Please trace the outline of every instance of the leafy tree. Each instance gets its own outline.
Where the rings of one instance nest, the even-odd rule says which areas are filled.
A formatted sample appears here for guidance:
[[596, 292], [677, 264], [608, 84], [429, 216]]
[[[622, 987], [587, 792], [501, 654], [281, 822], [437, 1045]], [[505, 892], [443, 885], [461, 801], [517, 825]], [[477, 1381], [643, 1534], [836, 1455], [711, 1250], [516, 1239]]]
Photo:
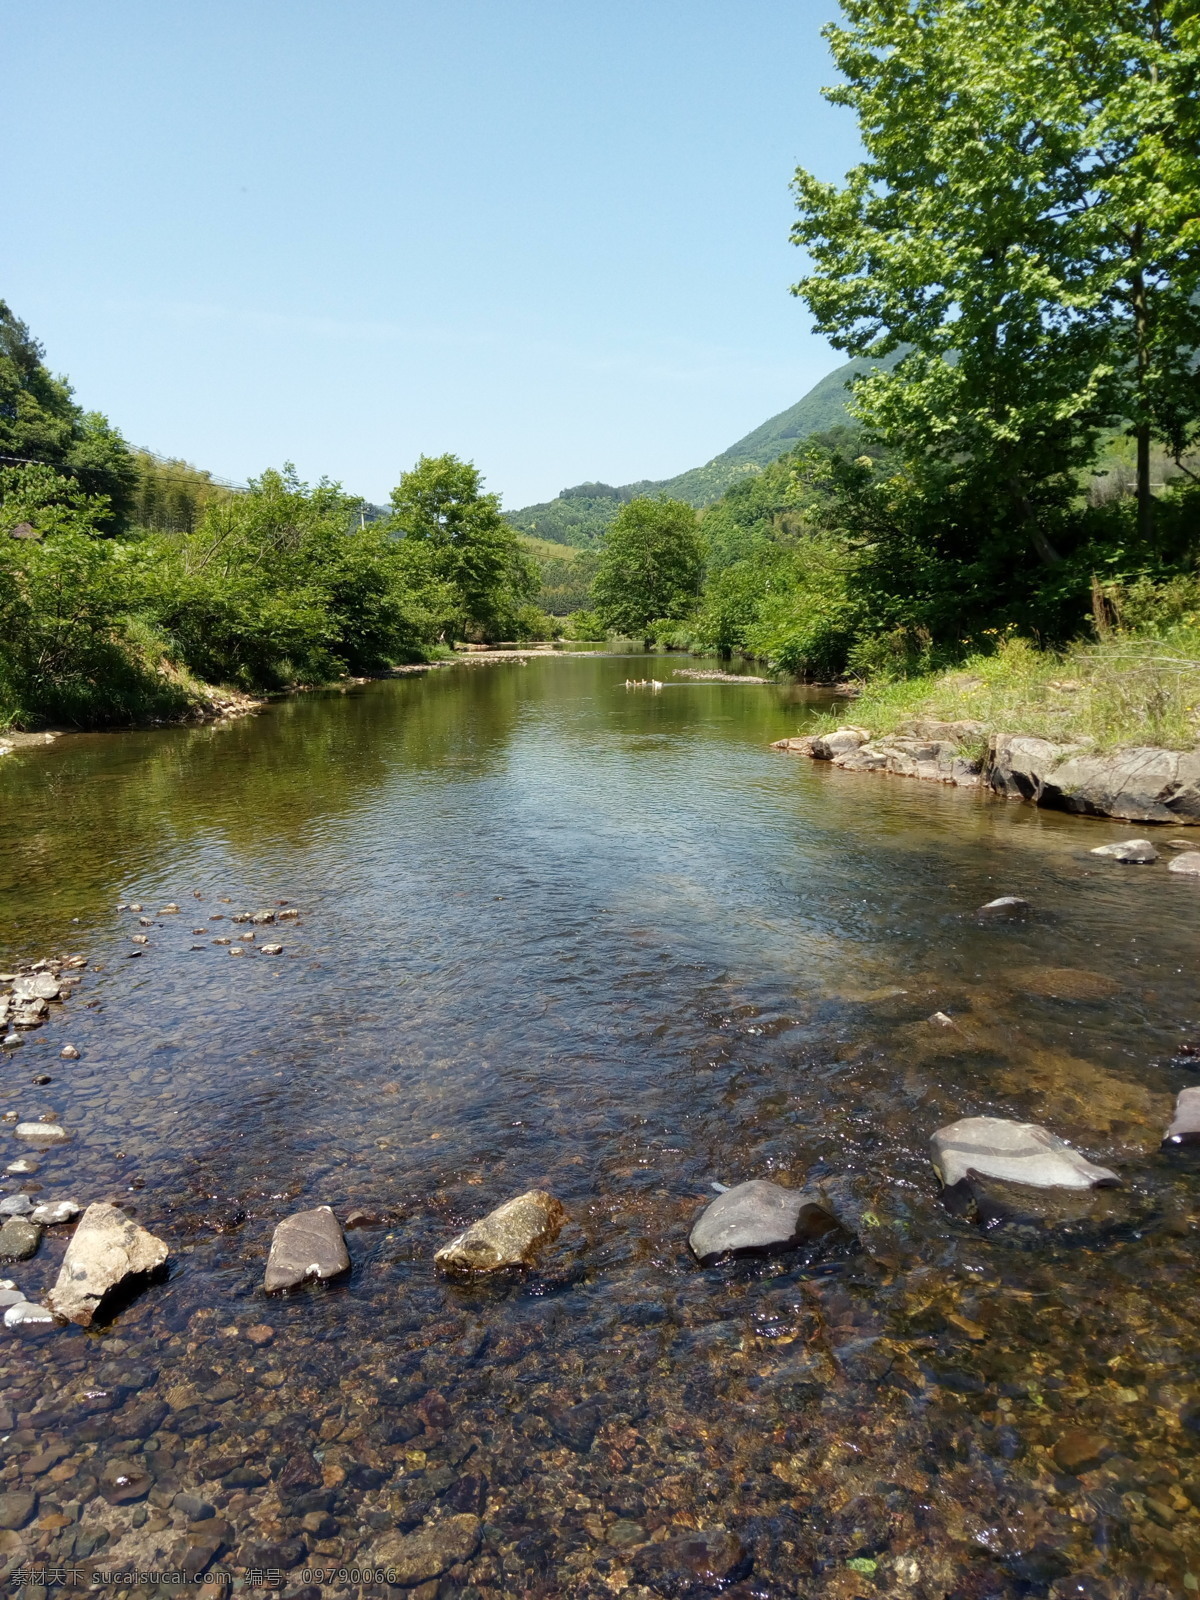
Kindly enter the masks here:
[[704, 577], [704, 548], [698, 533], [696, 511], [681, 500], [639, 498], [623, 506], [612, 525], [602, 548], [593, 590], [593, 607], [605, 629], [627, 637], [645, 636], [651, 621], [681, 619], [694, 607]]
[[96, 532], [110, 535], [124, 530], [132, 509], [137, 476], [134, 463], [124, 439], [99, 412], [85, 412], [73, 401], [71, 388], [64, 378], [52, 376], [43, 363], [44, 349], [25, 326], [0, 299], [0, 465], [16, 465], [29, 461], [47, 465], [75, 480], [85, 494], [105, 497], [106, 509], [96, 520]]
[[1192, 357], [1200, 338], [1196, 89], [1200, 46], [1192, 0], [919, 0], [844, 0], [848, 26], [826, 30], [843, 80], [827, 97], [855, 111], [867, 157], [838, 188], [799, 170], [795, 183], [800, 214], [792, 239], [809, 250], [813, 270], [795, 287], [835, 345], [858, 356], [912, 347], [895, 368], [860, 380], [852, 407], [860, 419], [901, 451], [927, 500], [958, 499], [949, 535], [963, 553], [982, 538], [1006, 545], [1013, 561], [1031, 548], [1045, 564], [1059, 559], [1051, 537], [1104, 428], [1122, 420], [1138, 431], [1143, 530], [1149, 522], [1149, 438], [1155, 430], [1186, 448], [1200, 414]]
[[502, 518], [498, 495], [483, 492], [481, 475], [473, 464], [449, 454], [434, 458], [422, 456], [414, 469], [405, 473], [391, 495], [393, 514], [386, 527], [406, 543], [423, 545], [428, 553], [431, 573], [455, 595], [455, 612], [445, 625], [448, 633], [493, 640], [515, 630], [518, 613], [537, 591], [537, 577], [514, 529]]

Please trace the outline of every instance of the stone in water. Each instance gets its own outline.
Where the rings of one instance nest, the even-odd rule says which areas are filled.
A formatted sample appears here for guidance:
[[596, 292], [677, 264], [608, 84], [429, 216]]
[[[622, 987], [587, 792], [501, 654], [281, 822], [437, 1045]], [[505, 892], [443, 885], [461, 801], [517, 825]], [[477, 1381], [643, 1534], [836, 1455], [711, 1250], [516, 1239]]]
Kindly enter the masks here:
[[702, 1265], [709, 1265], [724, 1257], [761, 1254], [790, 1249], [816, 1239], [840, 1227], [836, 1218], [809, 1192], [788, 1189], [767, 1180], [751, 1180], [727, 1190], [707, 1207], [690, 1232], [689, 1245]]
[[341, 1228], [330, 1206], [321, 1206], [286, 1218], [275, 1228], [264, 1278], [265, 1290], [270, 1293], [294, 1287], [309, 1279], [328, 1280], [349, 1270], [350, 1262]]
[[996, 898], [979, 908], [978, 915], [993, 917], [1013, 917], [1026, 914], [1031, 908], [1030, 902], [1022, 897], [1008, 895]]
[[1164, 1149], [1200, 1144], [1200, 1086], [1184, 1088], [1178, 1095], [1173, 1120], [1161, 1142]]
[[482, 1526], [479, 1516], [467, 1513], [446, 1517], [407, 1536], [397, 1533], [387, 1535], [374, 1550], [373, 1564], [389, 1569], [389, 1582], [412, 1586], [436, 1578], [457, 1563], [469, 1560], [479, 1545]]
[[1093, 848], [1090, 853], [1114, 859], [1127, 864], [1148, 864], [1158, 860], [1158, 852], [1149, 840], [1141, 839], [1133, 839]]
[[1058, 1187], [1077, 1189], [1120, 1184], [1118, 1174], [1090, 1162], [1068, 1144], [1039, 1125], [987, 1117], [966, 1118], [938, 1130], [931, 1139], [933, 1165], [947, 1189], [973, 1174], [1040, 1188]]
[[132, 1277], [154, 1271], [168, 1259], [168, 1246], [133, 1221], [117, 1207], [103, 1202], [89, 1205], [68, 1245], [57, 1280], [47, 1299], [53, 1312], [82, 1326], [89, 1326], [106, 1293]]
[[435, 1260], [439, 1266], [453, 1270], [477, 1272], [531, 1265], [539, 1249], [554, 1241], [567, 1215], [558, 1199], [545, 1191], [533, 1190], [506, 1202], [451, 1240], [436, 1253]]
[[55, 1122], [39, 1122], [21, 1122], [17, 1124], [15, 1131], [18, 1137], [43, 1143], [62, 1142], [69, 1137], [61, 1125]]
[[1200, 875], [1200, 852], [1190, 851], [1174, 858], [1169, 862], [1168, 870], [1172, 872], [1187, 875]]
[[36, 1253], [41, 1237], [41, 1228], [24, 1217], [11, 1216], [0, 1229], [0, 1258], [11, 1260], [22, 1260], [30, 1258]]
[[31, 1214], [31, 1221], [44, 1225], [56, 1225], [72, 1221], [79, 1213], [81, 1208], [75, 1201], [67, 1199], [53, 1202], [44, 1202], [34, 1207]]
[[38, 1304], [22, 1300], [9, 1306], [4, 1314], [5, 1326], [11, 1328], [24, 1325], [49, 1325], [55, 1321], [54, 1315], [46, 1308]]

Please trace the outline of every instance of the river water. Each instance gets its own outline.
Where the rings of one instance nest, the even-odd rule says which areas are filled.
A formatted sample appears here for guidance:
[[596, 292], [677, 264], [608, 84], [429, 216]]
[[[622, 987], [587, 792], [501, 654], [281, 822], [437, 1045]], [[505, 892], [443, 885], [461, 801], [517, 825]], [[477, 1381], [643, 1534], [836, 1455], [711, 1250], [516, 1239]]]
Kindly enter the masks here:
[[[0, 764], [0, 946], [7, 962], [86, 952], [84, 982], [5, 1063], [0, 1098], [23, 1118], [58, 1112], [72, 1139], [41, 1157], [35, 1197], [116, 1200], [172, 1247], [170, 1273], [96, 1329], [11, 1332], [0, 1342], [0, 1495], [38, 1494], [33, 1519], [0, 1532], [8, 1583], [67, 1567], [109, 1593], [162, 1593], [161, 1573], [230, 1574], [247, 1593], [389, 1593], [357, 1572], [407, 1529], [436, 1551], [441, 1532], [481, 1513], [474, 1553], [420, 1579], [420, 1598], [715, 1594], [674, 1541], [699, 1529], [736, 1596], [1165, 1596], [1196, 1592], [1200, 1568], [1197, 1231], [1200, 1170], [1158, 1151], [1176, 1090], [1200, 1078], [1181, 1049], [1197, 1038], [1195, 882], [1087, 854], [1130, 831], [934, 785], [842, 772], [770, 749], [828, 701], [802, 689], [678, 680], [660, 657], [661, 692], [624, 686], [647, 662], [570, 653], [294, 697], [231, 725], [66, 738]], [[927, 1155], [933, 1129], [971, 1113], [1040, 1121], [1124, 1178], [1112, 1215], [1054, 1228], [980, 1225], [946, 1212]], [[687, 1253], [687, 1231], [714, 1188], [758, 1176], [829, 1187], [859, 1235], [803, 1254], [702, 1270]], [[463, 1223], [534, 1185], [554, 1191], [571, 1220], [526, 1278], [471, 1287], [439, 1279], [431, 1255]], [[268, 1300], [260, 1286], [273, 1226], [289, 1212], [322, 1203], [372, 1219], [347, 1233], [354, 1269], [345, 1281]], [[233, 914], [284, 904], [300, 911], [232, 960]], [[50, 1288], [65, 1245], [60, 1228], [10, 1274], [32, 1296]], [[972, 913], [1002, 892], [1033, 902], [1027, 921], [993, 925]]]

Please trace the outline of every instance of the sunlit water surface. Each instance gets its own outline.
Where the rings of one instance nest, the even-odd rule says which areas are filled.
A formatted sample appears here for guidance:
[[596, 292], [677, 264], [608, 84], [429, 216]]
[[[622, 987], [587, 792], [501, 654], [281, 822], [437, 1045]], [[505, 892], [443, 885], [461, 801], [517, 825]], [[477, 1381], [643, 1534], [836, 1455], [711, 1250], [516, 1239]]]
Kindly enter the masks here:
[[[1199, 1570], [1197, 1170], [1158, 1151], [1196, 1023], [1197, 884], [1089, 856], [1089, 848], [1131, 832], [930, 784], [845, 773], [770, 749], [824, 703], [800, 690], [671, 679], [661, 692], [625, 688], [645, 662], [577, 655], [441, 672], [291, 699], [229, 726], [65, 738], [0, 764], [0, 946], [8, 962], [86, 951], [90, 966], [74, 997], [3, 1064], [4, 1110], [61, 1115], [72, 1141], [41, 1158], [41, 1196], [118, 1200], [171, 1246], [171, 1272], [100, 1329], [6, 1334], [0, 1348], [1, 1492], [37, 1491], [34, 1519], [0, 1534], [5, 1568], [208, 1570], [312, 1594], [363, 1590], [355, 1571], [394, 1535], [482, 1509], [479, 1549], [416, 1591], [431, 1597], [710, 1594], [713, 1586], [646, 1553], [691, 1529], [728, 1529], [748, 1553], [731, 1571], [738, 1596], [1130, 1596], [1195, 1592]], [[1105, 1231], [983, 1230], [942, 1207], [926, 1143], [939, 1124], [970, 1113], [1039, 1120], [1124, 1176], [1133, 1223]], [[700, 1270], [685, 1238], [712, 1185], [768, 1175], [790, 1185], [834, 1184], [864, 1246]], [[560, 1196], [571, 1223], [528, 1278], [472, 1288], [439, 1279], [432, 1252], [465, 1222], [533, 1185]], [[321, 1203], [382, 1219], [347, 1233], [354, 1270], [343, 1282], [268, 1301], [260, 1282], [273, 1227], [288, 1212]], [[231, 914], [286, 902], [302, 916], [273, 930], [284, 953], [230, 959]], [[35, 1296], [52, 1284], [66, 1242], [57, 1229], [11, 1275]], [[1069, 1477], [1052, 1450], [1072, 1428], [1099, 1436], [1100, 1465]], [[989, 925], [972, 912], [1001, 892], [1034, 902], [1027, 922]], [[111, 1481], [123, 1472], [142, 1493], [123, 1501]]]

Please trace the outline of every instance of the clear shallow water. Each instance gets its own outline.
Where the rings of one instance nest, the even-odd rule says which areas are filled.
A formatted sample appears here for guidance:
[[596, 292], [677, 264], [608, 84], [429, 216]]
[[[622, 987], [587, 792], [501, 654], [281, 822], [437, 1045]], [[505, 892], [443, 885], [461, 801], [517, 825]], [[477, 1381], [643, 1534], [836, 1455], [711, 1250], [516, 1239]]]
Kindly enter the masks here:
[[[172, 1273], [99, 1331], [10, 1335], [0, 1347], [0, 1403], [12, 1412], [0, 1490], [37, 1489], [38, 1517], [0, 1537], [5, 1562], [167, 1570], [215, 1540], [211, 1570], [245, 1576], [283, 1563], [285, 1594], [319, 1571], [367, 1562], [395, 1528], [427, 1528], [483, 1504], [481, 1545], [422, 1596], [710, 1593], [654, 1568], [646, 1547], [696, 1528], [727, 1528], [746, 1545], [739, 1595], [1186, 1594], [1200, 1571], [1200, 1435], [1193, 1430], [1200, 1169], [1157, 1153], [1176, 1089], [1199, 1079], [1173, 1056], [1196, 1032], [1196, 885], [1089, 857], [1088, 847], [1131, 832], [930, 785], [841, 772], [770, 750], [821, 701], [779, 687], [675, 682], [658, 694], [623, 687], [643, 662], [577, 656], [450, 671], [290, 700], [228, 727], [69, 738], [0, 764], [0, 948], [6, 961], [86, 950], [91, 967], [75, 996], [4, 1065], [4, 1110], [60, 1112], [73, 1141], [41, 1159], [42, 1195], [121, 1200], [172, 1246]], [[1042, 1121], [1127, 1178], [1130, 1225], [1052, 1238], [975, 1227], [945, 1214], [925, 1151], [934, 1127], [986, 1112]], [[758, 1175], [836, 1183], [867, 1248], [701, 1271], [686, 1253], [686, 1231], [712, 1186]], [[467, 1289], [437, 1279], [431, 1253], [464, 1222], [534, 1184], [560, 1195], [572, 1223], [527, 1281]], [[272, 1228], [287, 1211], [322, 1202], [384, 1219], [347, 1235], [355, 1269], [346, 1283], [268, 1302], [259, 1286]], [[284, 955], [228, 958], [229, 915], [283, 901], [303, 914], [273, 931]], [[1066, 1476], [1051, 1450], [1073, 1427], [1101, 1436], [1105, 1461], [1083, 1476]], [[129, 1463], [155, 1487], [124, 1505], [93, 1497], [111, 1462]], [[1027, 895], [1037, 913], [1018, 926], [980, 925], [972, 910], [1001, 892]], [[10, 1270], [30, 1294], [52, 1283], [65, 1241], [47, 1235], [36, 1258]], [[183, 907], [140, 931], [125, 902]], [[191, 1532], [179, 1492], [214, 1506]]]

